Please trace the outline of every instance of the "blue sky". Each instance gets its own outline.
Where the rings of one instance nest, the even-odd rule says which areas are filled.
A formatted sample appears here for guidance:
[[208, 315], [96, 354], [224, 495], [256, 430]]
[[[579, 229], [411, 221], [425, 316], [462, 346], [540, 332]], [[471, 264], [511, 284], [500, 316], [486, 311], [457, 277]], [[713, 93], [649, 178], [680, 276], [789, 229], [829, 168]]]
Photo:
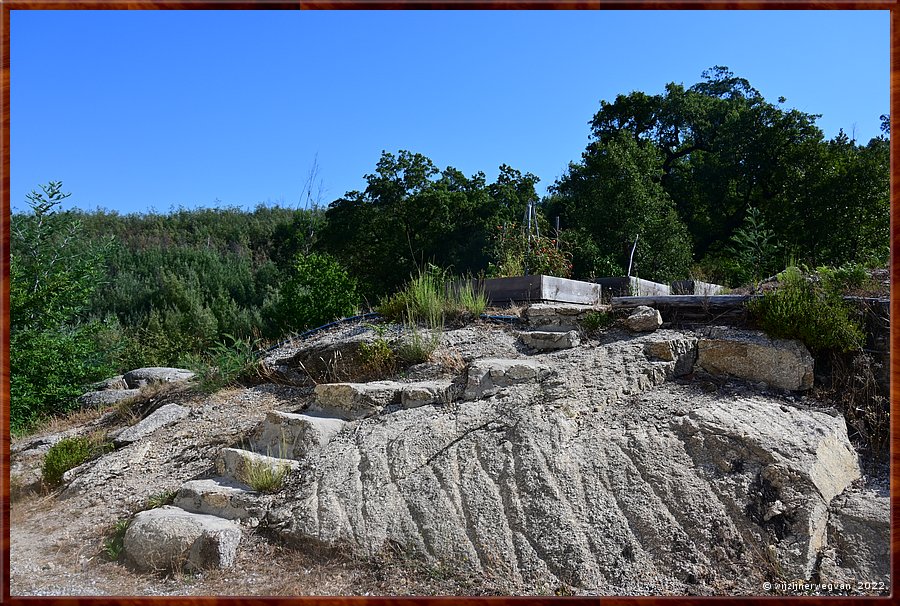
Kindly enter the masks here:
[[440, 169], [451, 165], [469, 175], [481, 170], [493, 181], [502, 162], [539, 176], [542, 193], [583, 151], [598, 102], [635, 90], [659, 94], [667, 82], [697, 83], [704, 69], [721, 64], [748, 80], [770, 101], [786, 96], [785, 106], [823, 115], [818, 124], [830, 138], [841, 128], [863, 142], [879, 134], [879, 115], [889, 112], [889, 13], [885, 11], [553, 11], [549, 12], [513, 11], [11, 11], [11, 203], [14, 211], [25, 208], [25, 194], [50, 180], [61, 180], [72, 195], [65, 206], [130, 212], [233, 205], [251, 208], [260, 203], [298, 206], [312, 163], [317, 162], [324, 205], [351, 190], [365, 188], [364, 175], [372, 172], [382, 151], [410, 150], [429, 156]]

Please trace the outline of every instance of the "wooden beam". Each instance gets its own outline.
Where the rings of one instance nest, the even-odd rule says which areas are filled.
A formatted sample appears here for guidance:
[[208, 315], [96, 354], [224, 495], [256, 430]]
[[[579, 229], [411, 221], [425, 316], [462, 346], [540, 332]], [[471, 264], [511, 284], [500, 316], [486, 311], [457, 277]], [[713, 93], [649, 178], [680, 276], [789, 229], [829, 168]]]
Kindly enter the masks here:
[[667, 295], [663, 296], [631, 297], [612, 297], [611, 304], [614, 309], [632, 308], [643, 305], [653, 307], [664, 307], [673, 309], [684, 308], [711, 308], [732, 307], [744, 305], [752, 298], [758, 297], [758, 295], [713, 295], [709, 296], [699, 295]]

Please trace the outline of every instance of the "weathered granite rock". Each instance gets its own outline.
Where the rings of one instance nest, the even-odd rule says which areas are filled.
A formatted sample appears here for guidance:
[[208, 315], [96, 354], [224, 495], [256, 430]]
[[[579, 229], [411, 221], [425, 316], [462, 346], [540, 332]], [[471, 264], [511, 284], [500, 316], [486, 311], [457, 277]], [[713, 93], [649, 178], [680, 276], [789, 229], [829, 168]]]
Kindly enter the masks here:
[[82, 407], [103, 407], [113, 405], [128, 399], [135, 397], [140, 394], [140, 389], [111, 389], [109, 390], [101, 390], [88, 392], [80, 396], [77, 400]]
[[217, 474], [244, 483], [248, 483], [248, 476], [252, 468], [259, 466], [268, 468], [272, 470], [281, 470], [296, 471], [299, 467], [299, 461], [281, 458], [277, 456], [267, 456], [241, 449], [231, 448], [223, 448], [219, 453], [216, 459], [215, 464]]
[[451, 385], [450, 381], [424, 381], [406, 385], [401, 390], [401, 406], [404, 408], [414, 408], [426, 405], [439, 404], [444, 404], [450, 401], [451, 397]]
[[821, 582], [848, 583], [854, 584], [858, 582], [881, 583], [890, 588], [890, 502], [888, 494], [879, 494], [872, 490], [860, 490], [848, 489], [832, 501], [829, 509], [828, 532], [828, 547], [825, 551], [819, 569]]
[[578, 346], [580, 343], [580, 338], [577, 331], [572, 330], [564, 332], [552, 331], [532, 331], [520, 333], [520, 340], [527, 346], [540, 351], [568, 349]]
[[96, 383], [92, 388], [97, 391], [112, 390], [123, 390], [128, 389], [128, 386], [124, 379], [124, 375], [118, 375]]
[[550, 330], [565, 331], [577, 329], [580, 321], [588, 313], [595, 310], [595, 306], [563, 303], [556, 304], [546, 303], [529, 305], [523, 314], [529, 326], [539, 330]]
[[763, 382], [773, 387], [789, 390], [808, 390], [813, 386], [814, 372], [814, 360], [804, 345], [798, 341], [792, 340], [772, 339], [758, 331], [742, 331], [721, 327], [711, 327], [701, 330], [702, 336], [698, 344], [698, 366], [712, 374], [724, 374], [755, 382]]
[[469, 400], [482, 398], [495, 394], [502, 388], [526, 382], [539, 382], [550, 375], [550, 371], [537, 361], [524, 359], [502, 359], [490, 358], [476, 360], [471, 363], [468, 369], [468, 380], [464, 395], [465, 399]]
[[171, 424], [190, 415], [190, 409], [173, 403], [161, 407], [134, 425], [126, 429], [117, 435], [114, 442], [117, 446], [126, 445], [140, 440], [160, 428]]
[[675, 363], [671, 375], [675, 377], [683, 376], [692, 372], [697, 358], [697, 338], [692, 336], [682, 336], [682, 337], [665, 340], [647, 342], [644, 346], [644, 353], [649, 359]]
[[164, 367], [149, 367], [132, 370], [126, 373], [123, 377], [125, 382], [130, 389], [135, 389], [157, 383], [173, 383], [186, 382], [195, 376], [195, 373], [187, 369], [183, 369]]
[[141, 571], [165, 571], [183, 568], [196, 571], [212, 568], [227, 568], [233, 565], [241, 534], [240, 528], [234, 523], [218, 517], [187, 512], [171, 505], [138, 513], [129, 525], [124, 538], [124, 551], [127, 558]]
[[268, 412], [265, 419], [256, 429], [250, 438], [250, 447], [253, 451], [270, 456], [276, 455], [282, 458], [299, 459], [320, 448], [345, 426], [347, 422], [341, 419], [300, 414], [272, 410]]
[[315, 401], [308, 409], [322, 416], [330, 416], [350, 420], [363, 418], [379, 414], [385, 406], [400, 403], [400, 394], [404, 384], [391, 381], [377, 381], [366, 383], [330, 383], [315, 385]]
[[633, 332], [647, 332], [657, 330], [662, 324], [662, 318], [659, 311], [647, 306], [637, 306], [634, 310], [624, 321], [626, 327]]
[[[809, 579], [814, 570], [819, 553], [825, 545], [829, 502], [861, 475], [857, 456], [848, 440], [844, 418], [819, 412], [803, 410], [755, 398], [743, 398], [733, 402], [719, 402], [697, 409], [673, 421], [673, 426], [684, 438], [687, 449], [724, 497], [732, 501], [735, 508], [748, 511], [751, 519], [762, 526], [769, 534], [768, 542], [779, 565], [790, 578]], [[745, 501], [750, 495], [749, 507]]]
[[189, 512], [211, 515], [230, 520], [245, 520], [258, 522], [266, 513], [266, 497], [244, 484], [228, 478], [211, 478], [188, 481], [180, 487], [175, 497], [173, 505]]

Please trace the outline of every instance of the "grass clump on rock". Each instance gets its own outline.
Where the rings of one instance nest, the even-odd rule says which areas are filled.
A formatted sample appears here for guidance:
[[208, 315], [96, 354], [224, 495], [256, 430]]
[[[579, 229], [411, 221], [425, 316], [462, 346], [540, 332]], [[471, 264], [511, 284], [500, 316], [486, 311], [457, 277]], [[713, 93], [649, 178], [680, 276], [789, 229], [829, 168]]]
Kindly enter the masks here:
[[61, 483], [63, 475], [68, 471], [109, 450], [111, 445], [93, 436], [80, 436], [69, 438], [65, 438], [52, 445], [45, 457], [42, 469], [42, 480], [49, 486], [56, 486]]
[[266, 494], [275, 493], [281, 489], [290, 469], [288, 465], [284, 464], [271, 464], [265, 461], [253, 459], [246, 462], [241, 476], [241, 480], [255, 491]]

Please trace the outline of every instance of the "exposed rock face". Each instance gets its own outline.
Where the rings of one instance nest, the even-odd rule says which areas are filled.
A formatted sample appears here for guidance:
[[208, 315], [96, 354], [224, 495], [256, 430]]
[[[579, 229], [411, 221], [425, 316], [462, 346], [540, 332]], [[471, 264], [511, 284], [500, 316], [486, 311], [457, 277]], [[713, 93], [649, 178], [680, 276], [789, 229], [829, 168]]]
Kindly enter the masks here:
[[290, 413], [274, 410], [267, 413], [265, 421], [257, 427], [250, 439], [250, 448], [256, 452], [269, 455], [277, 455], [284, 458], [299, 459], [318, 449], [335, 435], [347, 422], [341, 419]]
[[[772, 544], [784, 569], [808, 578], [824, 537], [827, 501], [859, 473], [840, 418], [786, 407], [762, 397], [730, 406], [686, 387], [668, 385], [669, 393], [633, 410], [580, 415], [543, 404], [538, 384], [521, 384], [504, 397], [462, 403], [454, 410], [421, 408], [399, 411], [340, 433], [312, 459], [313, 475], [298, 479], [269, 517], [293, 541], [331, 545], [348, 544], [361, 553], [375, 554], [389, 542], [425, 557], [507, 577], [519, 587], [543, 579], [604, 592], [657, 574], [675, 587], [705, 584], [746, 575], [755, 553], [766, 553]], [[673, 402], [695, 407], [688, 415], [667, 407]], [[749, 511], [746, 500], [762, 490], [766, 494]]]
[[771, 339], [761, 332], [753, 331], [738, 331], [721, 327], [713, 327], [705, 330], [699, 342], [698, 365], [711, 374], [725, 374], [751, 381], [763, 382], [771, 386], [788, 390], [806, 390], [812, 387], [814, 378], [813, 369], [814, 360], [804, 345], [798, 341]]
[[548, 330], [565, 331], [577, 328], [584, 316], [594, 310], [594, 306], [573, 304], [532, 304], [525, 311], [525, 317], [528, 325], [539, 330]]
[[186, 482], [178, 489], [173, 505], [189, 512], [211, 515], [231, 520], [258, 520], [265, 516], [266, 504], [263, 496], [241, 483], [228, 478], [213, 478]]
[[465, 399], [476, 399], [495, 394], [502, 388], [526, 382], [538, 382], [550, 375], [549, 371], [538, 362], [533, 360], [517, 359], [500, 359], [493, 358], [476, 360], [468, 368], [468, 381], [464, 395]]
[[161, 407], [133, 426], [126, 429], [117, 435], [115, 439], [116, 445], [120, 446], [132, 443], [140, 440], [160, 428], [173, 423], [188, 416], [190, 412], [188, 408], [175, 404], [168, 404]]
[[848, 489], [831, 502], [828, 526], [828, 548], [825, 552], [820, 569], [820, 577], [823, 582], [844, 583], [854, 584], [860, 581], [890, 585], [890, 504], [888, 494], [879, 494], [871, 490], [858, 490]]
[[126, 373], [123, 378], [129, 389], [137, 389], [155, 383], [175, 383], [188, 381], [196, 375], [191, 370], [165, 367], [148, 367], [133, 370]]
[[233, 523], [214, 516], [190, 513], [175, 507], [166, 506], [138, 513], [129, 525], [124, 538], [124, 550], [127, 558], [140, 570], [152, 571], [177, 569], [182, 566], [190, 570], [201, 570], [209, 568], [227, 568], [232, 565], [241, 536], [240, 528]]
[[629, 330], [636, 332], [647, 332], [657, 330], [662, 324], [662, 318], [659, 311], [647, 306], [637, 306], [634, 310], [625, 320], [625, 324]]
[[745, 398], [732, 402], [721, 402], [692, 411], [674, 422], [674, 426], [685, 439], [685, 446], [696, 462], [698, 471], [711, 482], [719, 496], [735, 509], [746, 507], [752, 519], [767, 531], [779, 565], [790, 578], [808, 579], [812, 575], [818, 555], [825, 545], [829, 502], [861, 475], [857, 457], [847, 438], [846, 426], [842, 417], [784, 406], [776, 406], [758, 399]]
[[562, 332], [556, 331], [536, 331], [524, 332], [520, 334], [520, 339], [526, 346], [539, 351], [545, 351], [561, 349], [569, 349], [580, 345], [580, 337], [576, 330]]

